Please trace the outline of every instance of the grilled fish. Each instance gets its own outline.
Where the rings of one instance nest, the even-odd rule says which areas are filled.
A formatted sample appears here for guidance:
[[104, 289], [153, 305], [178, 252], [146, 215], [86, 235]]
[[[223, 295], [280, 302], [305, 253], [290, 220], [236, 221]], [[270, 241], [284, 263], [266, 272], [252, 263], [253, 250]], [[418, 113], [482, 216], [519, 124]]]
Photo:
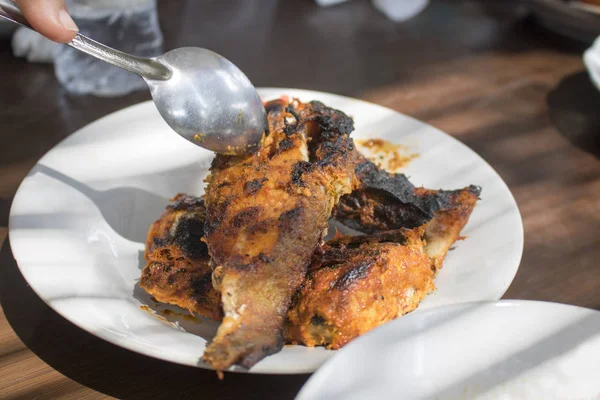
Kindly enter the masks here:
[[450, 247], [459, 237], [460, 232], [468, 220], [477, 200], [477, 195], [468, 188], [447, 197], [451, 205], [436, 212], [434, 218], [424, 226], [353, 237], [347, 237], [327, 242], [320, 253], [316, 253], [306, 278], [301, 287], [294, 296], [286, 324], [286, 342], [301, 343], [310, 346], [326, 346], [332, 349], [338, 349], [353, 339], [395, 318], [414, 310], [422, 299], [434, 289], [434, 279]]
[[202, 199], [195, 197], [179, 194], [174, 198], [174, 202], [169, 205], [163, 214], [150, 228], [147, 239], [145, 253], [146, 263], [139, 283], [141, 287], [154, 297], [157, 301], [176, 305], [198, 315], [217, 320], [223, 318], [220, 306], [220, 295], [212, 286], [212, 273], [207, 246], [201, 240], [204, 235], [204, 225], [206, 217], [206, 210]]
[[[352, 121], [343, 114], [316, 102], [304, 104], [279, 100], [267, 104], [271, 134], [264, 137], [260, 152], [249, 158], [218, 156], [214, 161], [207, 191], [208, 216], [202, 199], [180, 195], [149, 231], [146, 255], [148, 261], [139, 284], [160, 301], [178, 305], [200, 315], [218, 320], [223, 317], [221, 302], [226, 316], [215, 339], [205, 354], [205, 360], [219, 371], [233, 364], [249, 367], [267, 355], [279, 351], [283, 342], [282, 324], [287, 317], [285, 339], [289, 342], [338, 348], [353, 338], [389, 320], [412, 310], [433, 287], [433, 280], [452, 244], [457, 240], [475, 205], [480, 189], [473, 186], [457, 191], [437, 191], [414, 187], [405, 176], [382, 171], [358, 154], [348, 136], [352, 129]], [[350, 227], [371, 234], [360, 237], [337, 239], [318, 247], [332, 209], [334, 217]], [[327, 304], [336, 309], [330, 314], [321, 309]], [[361, 303], [362, 311], [347, 305]], [[324, 287], [334, 288], [329, 295]], [[211, 264], [214, 269], [210, 286]]]
[[216, 370], [223, 370], [235, 364], [249, 368], [266, 356], [279, 351], [284, 344], [283, 325], [292, 295], [303, 281], [311, 257], [326, 230], [332, 210], [340, 197], [350, 192], [354, 183], [354, 169], [357, 153], [349, 136], [353, 128], [353, 121], [344, 114], [316, 102], [305, 104], [295, 101], [288, 104], [282, 99], [267, 104], [270, 133], [264, 137], [262, 146], [257, 153], [247, 157], [217, 155], [211, 167], [205, 198], [207, 213], [205, 239], [213, 265], [213, 284], [220, 293], [224, 317], [216, 335], [205, 351], [203, 359]]

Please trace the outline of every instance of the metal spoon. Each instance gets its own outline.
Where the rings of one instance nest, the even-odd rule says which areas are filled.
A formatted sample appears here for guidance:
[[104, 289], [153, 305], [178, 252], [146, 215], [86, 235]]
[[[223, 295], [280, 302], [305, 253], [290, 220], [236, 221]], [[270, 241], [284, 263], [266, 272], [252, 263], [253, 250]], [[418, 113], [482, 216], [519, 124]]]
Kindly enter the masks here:
[[[142, 76], [148, 85], [154, 102], [162, 117], [173, 130], [186, 139], [199, 146], [222, 154], [245, 154], [255, 150], [268, 126], [264, 107], [256, 90], [247, 77], [232, 63], [223, 57], [211, 51], [201, 48], [189, 47], [172, 50], [161, 56], [146, 59], [127, 54], [99, 43], [81, 34], [77, 35], [68, 45], [106, 62]], [[34, 30], [25, 19], [17, 6], [11, 0], [0, 0], [0, 18], [7, 20]]]

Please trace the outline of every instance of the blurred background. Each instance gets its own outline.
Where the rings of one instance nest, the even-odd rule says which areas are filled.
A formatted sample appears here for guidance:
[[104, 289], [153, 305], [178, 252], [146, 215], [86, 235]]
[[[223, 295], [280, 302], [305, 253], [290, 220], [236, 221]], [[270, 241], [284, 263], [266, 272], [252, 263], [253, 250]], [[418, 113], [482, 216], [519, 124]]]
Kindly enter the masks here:
[[[544, 299], [600, 309], [597, 293], [597, 262], [600, 256], [600, 94], [591, 77], [600, 62], [600, 49], [589, 50], [600, 31], [599, 1], [533, 0], [350, 0], [346, 1], [306, 0], [127, 0], [108, 13], [88, 8], [95, 0], [71, 1], [71, 10], [76, 21], [90, 36], [122, 50], [148, 55], [183, 46], [199, 46], [218, 52], [239, 66], [256, 86], [301, 88], [337, 93], [375, 102], [432, 124], [470, 146], [498, 171], [517, 199], [525, 225], [526, 245], [521, 269], [505, 297]], [[0, 243], [6, 236], [10, 205], [17, 187], [37, 160], [61, 139], [94, 120], [132, 104], [151, 99], [149, 93], [130, 76], [125, 78], [73, 55], [67, 47], [48, 46], [44, 41], [0, 23]], [[121, 366], [111, 372], [105, 368], [99, 375], [81, 373], [70, 360], [81, 355], [62, 346], [60, 354], [52, 352], [52, 339], [30, 340], [34, 316], [15, 311], [10, 323], [21, 339], [54, 369], [84, 385], [120, 398], [139, 398], [164, 390], [136, 371], [140, 355], [119, 352]], [[3, 307], [12, 302], [16, 311], [26, 301], [30, 310], [45, 307], [26, 285], [13, 263], [4, 269]], [[146, 373], [154, 367], [175, 387], [189, 388], [198, 371], [145, 359]], [[283, 378], [276, 383], [239, 377], [258, 397], [263, 386], [294, 395], [307, 377]], [[83, 334], [54, 314], [47, 320], [66, 337], [78, 338]], [[84, 355], [95, 363], [108, 344], [87, 336], [90, 347]], [[214, 382], [201, 389], [209, 395], [227, 389]], [[2, 260], [12, 260], [5, 244]], [[49, 387], [33, 389], [31, 396]]]

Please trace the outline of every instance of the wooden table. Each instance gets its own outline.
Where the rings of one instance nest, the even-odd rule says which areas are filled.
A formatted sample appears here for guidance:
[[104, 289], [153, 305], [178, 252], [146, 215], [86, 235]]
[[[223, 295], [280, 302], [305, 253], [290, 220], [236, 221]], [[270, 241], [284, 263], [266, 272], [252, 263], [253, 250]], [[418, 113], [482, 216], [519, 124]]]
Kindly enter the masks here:
[[[188, 1], [160, 2], [160, 17], [168, 48], [192, 44], [216, 50], [240, 66], [257, 86], [299, 87], [333, 92], [370, 100], [424, 120], [458, 138], [484, 157], [502, 175], [517, 199], [525, 225], [525, 249], [520, 270], [505, 297], [556, 301], [600, 309], [600, 152], [600, 93], [592, 87], [581, 60], [582, 47], [508, 16], [497, 19], [484, 12], [480, 2], [435, 1], [424, 14], [404, 24], [395, 25], [370, 8], [369, 2], [357, 0], [335, 8], [319, 9], [311, 0], [239, 0], [220, 7], [221, 2]], [[162, 362], [118, 348], [77, 328], [48, 308], [26, 284], [13, 259], [7, 240], [0, 254], [0, 294], [3, 314], [0, 318], [0, 398], [51, 399], [55, 398], [92, 399], [107, 397], [134, 399], [163, 398], [246, 399], [293, 398], [308, 376], [262, 376], [230, 374], [221, 383], [213, 372]], [[28, 64], [9, 55], [9, 41], [3, 41], [0, 56], [0, 136], [0, 235], [5, 238], [10, 202], [20, 182], [41, 155], [73, 131], [106, 114], [149, 98], [145, 92], [114, 99], [69, 96], [56, 83], [51, 66]]]

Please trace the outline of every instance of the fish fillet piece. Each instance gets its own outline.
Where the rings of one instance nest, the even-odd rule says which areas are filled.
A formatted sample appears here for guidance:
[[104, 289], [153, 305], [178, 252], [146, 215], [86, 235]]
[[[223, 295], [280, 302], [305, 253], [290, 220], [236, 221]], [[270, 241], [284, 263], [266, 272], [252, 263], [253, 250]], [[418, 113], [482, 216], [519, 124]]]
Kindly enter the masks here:
[[270, 133], [264, 137], [262, 146], [255, 154], [245, 157], [217, 155], [211, 167], [205, 198], [207, 216], [205, 240], [213, 263], [213, 284], [220, 293], [224, 317], [215, 337], [205, 351], [203, 360], [217, 370], [223, 370], [235, 364], [249, 368], [266, 356], [279, 351], [283, 345], [283, 325], [292, 295], [304, 279], [308, 264], [327, 227], [332, 210], [341, 196], [350, 192], [354, 183], [354, 169], [357, 153], [349, 136], [353, 128], [353, 121], [344, 114], [316, 102], [304, 104], [297, 101], [288, 104], [283, 99], [266, 104]]
[[443, 192], [448, 202], [448, 206], [436, 212], [434, 218], [426, 225], [424, 239], [426, 244], [424, 249], [427, 255], [432, 261], [435, 274], [442, 268], [443, 262], [448, 252], [457, 240], [462, 240], [460, 234], [462, 230], [467, 223], [475, 207], [480, 195], [481, 189], [474, 186], [470, 186], [460, 190]]
[[320, 253], [316, 253], [304, 283], [294, 296], [286, 325], [286, 341], [311, 346], [326, 346], [331, 349], [338, 349], [353, 339], [395, 318], [414, 310], [423, 298], [434, 289], [434, 279], [451, 245], [457, 240], [473, 209], [478, 197], [468, 189], [456, 193], [449, 198], [450, 207], [436, 212], [434, 218], [426, 225], [411, 229], [402, 229], [375, 234], [343, 238], [327, 242]]
[[[430, 221], [438, 210], [448, 209], [451, 205], [453, 197], [457, 191], [433, 190], [415, 187], [404, 174], [396, 174], [387, 172], [379, 168], [373, 163], [362, 157], [355, 167], [357, 185], [351, 193], [342, 197], [338, 205], [333, 212], [333, 218], [347, 226], [365, 233], [372, 233], [403, 228], [412, 228], [420, 226]], [[467, 190], [478, 196], [481, 189], [473, 185], [460, 191]]]
[[218, 320], [222, 319], [222, 314], [220, 306], [220, 294], [212, 287], [212, 273], [207, 246], [200, 240], [204, 235], [204, 225], [206, 217], [206, 210], [202, 199], [179, 194], [156, 222], [151, 225], [147, 238], [145, 256], [147, 262], [143, 270], [139, 283], [142, 288], [154, 297], [157, 301], [176, 305], [198, 315]]
[[301, 343], [308, 346], [326, 346], [331, 349], [338, 349], [353, 339], [380, 325], [416, 308], [420, 300], [434, 289], [431, 261], [423, 251], [422, 229], [414, 229], [341, 239], [328, 242], [324, 247], [322, 256], [316, 258], [310, 270], [289, 311], [286, 327], [286, 338], [289, 343]]

